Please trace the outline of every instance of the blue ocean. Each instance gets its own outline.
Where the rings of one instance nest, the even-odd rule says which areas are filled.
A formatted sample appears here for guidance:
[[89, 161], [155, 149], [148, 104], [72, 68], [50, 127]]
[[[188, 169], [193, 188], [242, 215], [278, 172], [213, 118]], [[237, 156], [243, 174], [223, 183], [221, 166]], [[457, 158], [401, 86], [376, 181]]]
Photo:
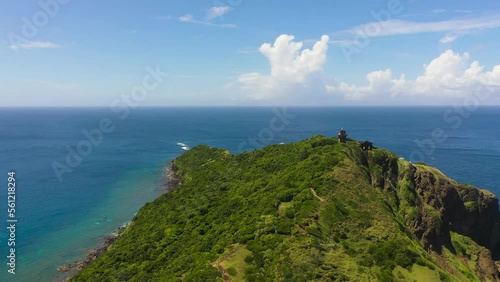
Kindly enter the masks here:
[[[335, 137], [339, 129], [344, 128], [352, 139], [372, 141], [375, 146], [386, 148], [413, 162], [421, 161], [437, 167], [447, 175], [462, 183], [468, 183], [492, 191], [500, 197], [500, 132], [498, 128], [500, 107], [482, 107], [471, 109], [448, 107], [330, 107], [319, 108], [225, 107], [215, 108], [181, 107], [177, 108], [132, 108], [126, 117], [107, 108], [0, 108], [0, 181], [2, 189], [0, 199], [0, 281], [61, 281], [65, 275], [56, 271], [56, 267], [84, 257], [87, 251], [100, 243], [102, 238], [132, 219], [141, 206], [163, 193], [164, 169], [167, 163], [191, 147], [201, 144], [225, 148], [235, 153], [245, 150], [253, 150], [270, 144], [294, 142], [319, 134]], [[8, 240], [11, 235], [7, 228], [7, 183], [9, 171], [14, 171], [16, 184], [15, 275], [8, 273], [7, 258], [9, 254]]]

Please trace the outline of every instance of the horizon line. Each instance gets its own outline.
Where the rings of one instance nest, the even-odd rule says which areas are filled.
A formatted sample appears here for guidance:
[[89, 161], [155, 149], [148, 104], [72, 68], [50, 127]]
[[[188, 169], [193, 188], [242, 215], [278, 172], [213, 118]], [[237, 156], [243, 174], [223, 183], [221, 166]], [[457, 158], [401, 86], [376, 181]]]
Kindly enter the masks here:
[[[272, 108], [277, 107], [300, 108], [327, 108], [356, 107], [389, 108], [387, 107], [396, 108], [402, 108], [417, 107], [421, 108], [426, 107], [454, 107], [457, 105], [447, 104], [440, 105], [211, 105], [207, 106], [201, 105], [186, 105], [164, 106], [138, 106], [133, 109], [142, 108]], [[0, 106], [0, 109], [17, 108], [30, 108], [34, 109], [39, 108], [39, 109], [46, 108], [44, 109], [59, 108], [110, 108], [110, 106], [76, 106], [72, 105], [64, 106], [40, 106], [32, 105], [28, 106], [24, 105], [18, 105], [14, 106]], [[500, 107], [500, 104], [496, 104], [492, 105], [478, 105], [477, 108], [494, 107]]]

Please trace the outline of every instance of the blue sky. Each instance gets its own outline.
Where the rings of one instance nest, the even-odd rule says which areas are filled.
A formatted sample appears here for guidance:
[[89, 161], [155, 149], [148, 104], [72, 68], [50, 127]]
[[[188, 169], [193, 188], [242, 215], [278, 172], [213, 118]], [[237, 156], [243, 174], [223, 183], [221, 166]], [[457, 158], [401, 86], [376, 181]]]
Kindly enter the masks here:
[[[235, 105], [438, 105], [468, 104], [492, 105], [500, 102], [500, 1], [269, 1], [251, 0], [179, 1], [99, 1], [55, 0], [25, 1], [3, 0], [0, 4], [0, 106], [110, 106], [118, 99], [128, 99], [138, 106]], [[151, 75], [151, 70], [156, 70], [157, 76]]]

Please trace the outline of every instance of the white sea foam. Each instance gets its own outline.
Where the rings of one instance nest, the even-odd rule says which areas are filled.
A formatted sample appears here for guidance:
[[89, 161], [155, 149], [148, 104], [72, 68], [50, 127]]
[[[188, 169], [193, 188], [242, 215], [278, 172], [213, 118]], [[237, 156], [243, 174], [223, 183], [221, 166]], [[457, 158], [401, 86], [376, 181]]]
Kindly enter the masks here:
[[187, 144], [180, 142], [178, 142], [177, 145], [178, 145], [182, 148], [181, 149], [188, 151], [186, 150], [190, 150], [190, 148]]

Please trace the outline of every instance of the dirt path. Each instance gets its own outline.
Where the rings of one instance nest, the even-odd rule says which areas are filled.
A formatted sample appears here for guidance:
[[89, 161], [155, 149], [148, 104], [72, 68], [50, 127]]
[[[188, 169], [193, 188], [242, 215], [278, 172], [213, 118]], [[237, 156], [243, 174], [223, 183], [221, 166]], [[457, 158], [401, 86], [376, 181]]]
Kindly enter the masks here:
[[300, 234], [304, 235], [308, 233], [297, 224], [294, 224], [294, 226]]
[[226, 270], [222, 267], [221, 263], [228, 259], [232, 256], [240, 249], [244, 246], [240, 245], [232, 250], [227, 254], [219, 260], [217, 260], [215, 264], [221, 273], [223, 277], [225, 282], [229, 282], [230, 280]]
[[313, 188], [310, 188], [314, 196], [321, 202], [325, 201], [324, 200], [324, 199], [318, 196]]
[[217, 262], [217, 266], [222, 275], [225, 282], [230, 282], [229, 277], [227, 273], [223, 267], [221, 265], [219, 261]]

